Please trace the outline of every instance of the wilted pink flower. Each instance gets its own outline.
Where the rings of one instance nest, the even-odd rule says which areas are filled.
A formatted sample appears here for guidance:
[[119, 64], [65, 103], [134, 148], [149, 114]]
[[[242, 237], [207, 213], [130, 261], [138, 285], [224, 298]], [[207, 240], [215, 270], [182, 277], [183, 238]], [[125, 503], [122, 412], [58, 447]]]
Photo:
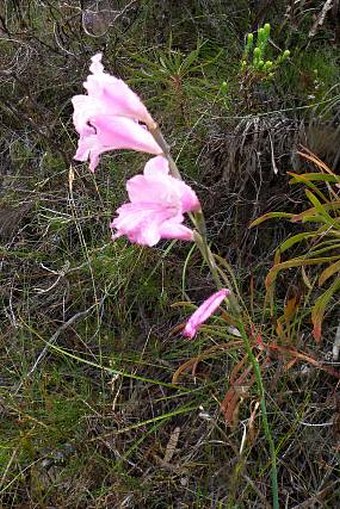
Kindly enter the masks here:
[[222, 302], [231, 292], [227, 289], [221, 289], [212, 295], [202, 303], [192, 315], [189, 319], [182, 333], [185, 336], [191, 339], [195, 336], [201, 324], [205, 322], [216, 310]]
[[98, 54], [92, 57], [91, 72], [84, 85], [89, 95], [75, 95], [72, 100], [74, 108], [73, 122], [80, 137], [75, 159], [82, 161], [90, 160], [90, 170], [94, 171], [99, 161], [100, 154], [107, 151], [117, 149], [131, 149], [156, 154], [161, 154], [162, 150], [146, 127], [138, 122], [142, 122], [151, 128], [157, 126], [148, 111], [139, 98], [123, 81], [104, 72], [104, 68], [101, 62], [102, 54]]
[[130, 241], [138, 244], [152, 246], [158, 243], [161, 238], [170, 239], [193, 240], [193, 231], [182, 224], [185, 212], [200, 210], [200, 204], [194, 191], [184, 182], [169, 175], [169, 165], [167, 159], [161, 156], [157, 156], [148, 161], [144, 169], [144, 174], [135, 176], [127, 181], [127, 189], [130, 202], [123, 205], [117, 210], [118, 216], [112, 221], [111, 228], [116, 229], [113, 239], [126, 235]]

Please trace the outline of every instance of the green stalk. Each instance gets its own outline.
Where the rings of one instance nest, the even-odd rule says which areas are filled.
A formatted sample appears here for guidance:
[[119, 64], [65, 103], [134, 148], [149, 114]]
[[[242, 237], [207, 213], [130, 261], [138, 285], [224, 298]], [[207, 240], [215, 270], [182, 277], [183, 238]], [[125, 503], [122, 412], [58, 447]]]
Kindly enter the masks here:
[[170, 169], [170, 172], [172, 176], [179, 179], [179, 180], [183, 180], [177, 166], [171, 155], [170, 150], [170, 148], [163, 136], [161, 131], [158, 125], [156, 123], [156, 127], [150, 129], [150, 132], [162, 150], [163, 152], [164, 157], [168, 160]]
[[246, 352], [252, 364], [257, 386], [258, 392], [260, 399], [261, 414], [262, 424], [267, 441], [268, 441], [271, 460], [271, 478], [273, 502], [273, 509], [279, 509], [278, 483], [276, 451], [274, 442], [270, 428], [265, 398], [265, 391], [260, 366], [256, 357], [253, 352], [248, 336], [244, 328], [242, 321], [238, 321], [237, 327], [240, 332], [245, 345]]
[[[237, 326], [244, 342], [246, 352], [252, 364], [257, 386], [258, 393], [260, 398], [261, 416], [263, 429], [269, 446], [271, 461], [271, 478], [273, 502], [273, 509], [279, 509], [278, 483], [277, 474], [277, 462], [275, 446], [269, 424], [265, 398], [265, 393], [260, 366], [252, 350], [250, 341], [243, 324], [239, 305], [232, 289], [233, 287], [229, 279], [225, 274], [222, 281], [213, 255], [207, 241], [205, 222], [202, 210], [189, 215], [196, 229], [194, 233], [194, 240], [209, 268], [216, 285], [219, 290], [227, 284], [231, 292], [228, 298], [230, 309], [238, 318]], [[149, 130], [154, 138], [163, 151], [163, 153], [169, 162], [170, 172], [173, 177], [182, 180], [180, 172], [170, 153], [170, 149], [163, 136], [157, 124], [156, 127]]]
[[[239, 311], [239, 307], [233, 291], [233, 287], [229, 279], [226, 276], [222, 282], [212, 253], [207, 242], [205, 219], [202, 210], [196, 211], [198, 212], [188, 214], [196, 230], [194, 233], [194, 240], [209, 268], [217, 288], [220, 289], [227, 285], [231, 293], [228, 297], [232, 311]], [[168, 161], [171, 175], [176, 178], [182, 180], [182, 177], [176, 163], [172, 157], [170, 152], [170, 148], [163, 136], [158, 124], [156, 127], [149, 129], [155, 140], [163, 151], [163, 155]]]
[[236, 316], [240, 314], [240, 308], [234, 293], [233, 286], [229, 278], [224, 274], [223, 280], [222, 282], [221, 277], [213, 255], [207, 242], [206, 237], [202, 235], [200, 231], [194, 233], [194, 238], [195, 242], [199, 249], [201, 253], [203, 258], [207, 264], [209, 268], [215, 282], [217, 288], [220, 289], [226, 286], [229, 290], [231, 292], [228, 296], [229, 307], [231, 312], [236, 315]]

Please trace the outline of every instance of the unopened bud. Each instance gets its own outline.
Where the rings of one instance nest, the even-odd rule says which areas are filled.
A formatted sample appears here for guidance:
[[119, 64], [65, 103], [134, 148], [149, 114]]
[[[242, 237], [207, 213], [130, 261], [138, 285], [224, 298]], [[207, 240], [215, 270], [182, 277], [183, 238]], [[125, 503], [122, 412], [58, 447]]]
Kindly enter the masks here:
[[269, 36], [271, 28], [270, 24], [268, 23], [266, 23], [263, 28], [264, 31], [267, 36]]

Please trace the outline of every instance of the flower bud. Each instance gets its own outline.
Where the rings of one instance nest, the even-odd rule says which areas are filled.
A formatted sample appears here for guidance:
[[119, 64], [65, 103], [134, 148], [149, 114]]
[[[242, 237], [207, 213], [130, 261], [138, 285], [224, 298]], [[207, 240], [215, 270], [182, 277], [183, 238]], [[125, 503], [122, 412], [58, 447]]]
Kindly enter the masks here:
[[250, 45], [253, 43], [254, 38], [253, 33], [248, 33], [247, 36], [247, 44]]
[[253, 56], [254, 54], [254, 59], [258, 59], [261, 55], [261, 51], [259, 47], [257, 47], [254, 49]]

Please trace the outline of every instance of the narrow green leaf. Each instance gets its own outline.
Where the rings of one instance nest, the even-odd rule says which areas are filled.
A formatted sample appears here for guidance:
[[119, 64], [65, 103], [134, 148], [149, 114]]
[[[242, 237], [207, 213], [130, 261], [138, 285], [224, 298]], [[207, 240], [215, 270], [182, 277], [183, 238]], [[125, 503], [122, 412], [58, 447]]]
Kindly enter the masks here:
[[323, 271], [320, 275], [319, 280], [319, 284], [320, 286], [328, 279], [335, 274], [335, 273], [340, 272], [340, 254], [339, 256], [339, 260], [329, 266], [325, 269]]
[[[289, 174], [294, 176], [293, 177], [290, 181], [290, 183], [304, 182], [309, 181], [309, 182], [314, 181], [320, 181], [332, 183], [340, 183], [340, 177], [334, 174], [316, 173], [308, 173], [300, 175], [297, 175], [292, 173]], [[301, 178], [298, 177], [303, 177], [303, 181]]]
[[276, 218], [285, 218], [292, 219], [295, 215], [291, 213], [279, 212], [269, 212], [254, 220], [249, 226], [249, 228], [256, 226], [269, 219]]
[[309, 175], [307, 174], [300, 174], [288, 173], [293, 176], [295, 180], [295, 183], [300, 183], [304, 184], [315, 192], [325, 203], [328, 201], [326, 196], [321, 192], [313, 182], [309, 181], [307, 177]]
[[314, 206], [317, 211], [324, 220], [325, 223], [334, 228], [340, 228], [340, 224], [339, 226], [336, 221], [330, 216], [325, 208], [325, 207], [311, 191], [307, 190], [306, 189], [306, 194], [308, 198]]
[[[340, 248], [340, 244], [333, 242], [334, 243], [328, 242], [324, 242], [326, 243], [322, 243], [323, 247], [319, 248], [319, 246], [314, 247], [316, 248], [311, 249], [307, 252], [305, 256], [308, 257], [308, 256], [315, 257], [330, 251], [339, 250]], [[338, 256], [339, 259], [339, 255], [335, 255], [335, 260]]]
[[[316, 207], [312, 207], [312, 208], [307, 209], [299, 214], [295, 214], [290, 221], [295, 222], [301, 221], [303, 222], [305, 221], [305, 217], [309, 217], [310, 215], [310, 220], [315, 221], [313, 220], [317, 221]], [[331, 203], [327, 203], [323, 204], [323, 208], [327, 211], [332, 211], [335, 213], [339, 213], [340, 215], [340, 201], [338, 200], [336, 201], [332, 201]]]
[[339, 255], [335, 255], [333, 256], [313, 258], [309, 259], [304, 257], [304, 258], [301, 257], [286, 261], [272, 267], [269, 272], [266, 278], [265, 283], [267, 289], [269, 289], [273, 284], [279, 272], [286, 269], [296, 267], [300, 267], [308, 265], [314, 265], [332, 261], [338, 259]]
[[297, 234], [289, 238], [280, 245], [280, 252], [282, 253], [297, 243], [307, 239], [312, 238], [316, 236], [316, 232], [303, 232], [298, 234]]

